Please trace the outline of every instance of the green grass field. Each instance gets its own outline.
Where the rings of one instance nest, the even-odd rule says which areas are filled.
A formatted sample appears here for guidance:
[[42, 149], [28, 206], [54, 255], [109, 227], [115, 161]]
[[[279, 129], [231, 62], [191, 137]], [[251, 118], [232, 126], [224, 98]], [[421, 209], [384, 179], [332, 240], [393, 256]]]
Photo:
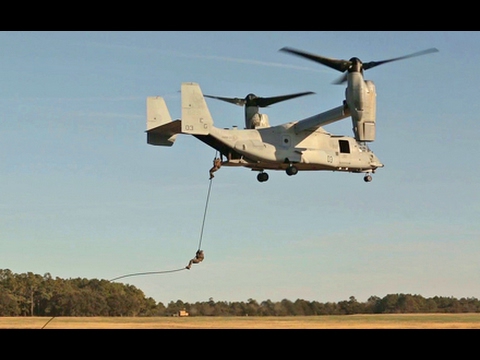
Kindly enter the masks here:
[[399, 314], [331, 316], [263, 317], [128, 317], [58, 317], [54, 318], [44, 317], [0, 317], [0, 329], [480, 329], [480, 313], [468, 313], [466, 314]]

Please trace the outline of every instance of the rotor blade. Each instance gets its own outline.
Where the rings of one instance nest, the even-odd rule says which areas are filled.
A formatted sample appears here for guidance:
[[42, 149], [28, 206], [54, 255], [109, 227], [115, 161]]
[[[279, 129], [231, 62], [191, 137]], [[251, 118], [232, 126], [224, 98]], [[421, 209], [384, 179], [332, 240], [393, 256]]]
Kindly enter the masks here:
[[417, 52], [407, 55], [399, 57], [381, 61], [373, 61], [365, 63], [363, 63], [363, 69], [365, 70], [370, 69], [376, 66], [395, 61], [423, 55], [435, 52], [438, 52], [439, 50], [435, 48], [430, 48], [425, 50]]
[[314, 94], [314, 92], [301, 92], [303, 93], [298, 93], [273, 97], [264, 98], [255, 96], [257, 95], [251, 94], [247, 95], [247, 97], [243, 99], [237, 98], [232, 98], [220, 97], [216, 96], [204, 95], [206, 97], [220, 100], [224, 101], [241, 106], [251, 106], [266, 107], [273, 104], [290, 99], [310, 94]]
[[266, 107], [273, 104], [283, 101], [298, 97], [307, 95], [312, 94], [314, 94], [314, 92], [307, 92], [297, 93], [293, 94], [280, 96], [272, 97], [265, 98], [259, 97], [254, 100], [254, 105], [261, 107]]
[[331, 83], [334, 84], [339, 85], [345, 83], [347, 80], [347, 73], [345, 72], [341, 77]]
[[287, 47], [283, 47], [278, 51], [282, 51], [294, 54], [311, 60], [324, 65], [341, 72], [345, 72], [348, 68], [352, 62], [345, 60], [341, 60], [323, 57], [318, 55], [316, 55], [302, 51]]
[[232, 98], [220, 97], [216, 96], [204, 95], [204, 97], [206, 97], [220, 100], [224, 101], [237, 105], [242, 106], [246, 104], [246, 100], [245, 99], [237, 98]]

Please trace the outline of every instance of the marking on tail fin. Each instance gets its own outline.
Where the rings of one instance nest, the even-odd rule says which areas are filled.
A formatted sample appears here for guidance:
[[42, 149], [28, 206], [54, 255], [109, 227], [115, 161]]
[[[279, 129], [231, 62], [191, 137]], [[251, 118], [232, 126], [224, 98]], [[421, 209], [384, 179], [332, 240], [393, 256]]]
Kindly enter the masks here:
[[187, 134], [208, 135], [213, 124], [213, 120], [212, 118], [201, 90], [198, 84], [190, 82], [191, 83], [182, 83], [181, 88], [182, 112], [182, 132]]

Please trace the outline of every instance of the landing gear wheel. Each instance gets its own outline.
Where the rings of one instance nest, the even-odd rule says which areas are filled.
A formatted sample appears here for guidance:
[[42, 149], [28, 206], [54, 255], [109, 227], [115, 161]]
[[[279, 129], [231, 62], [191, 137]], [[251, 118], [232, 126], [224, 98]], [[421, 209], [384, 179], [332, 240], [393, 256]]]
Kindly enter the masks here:
[[269, 175], [267, 173], [261, 172], [257, 175], [257, 180], [260, 182], [265, 182], [269, 179]]
[[287, 175], [292, 176], [292, 175], [296, 175], [298, 173], [298, 169], [295, 166], [291, 165], [288, 167], [287, 167], [286, 171]]
[[364, 181], [366, 182], [370, 182], [372, 181], [372, 177], [371, 175], [367, 175], [364, 177]]

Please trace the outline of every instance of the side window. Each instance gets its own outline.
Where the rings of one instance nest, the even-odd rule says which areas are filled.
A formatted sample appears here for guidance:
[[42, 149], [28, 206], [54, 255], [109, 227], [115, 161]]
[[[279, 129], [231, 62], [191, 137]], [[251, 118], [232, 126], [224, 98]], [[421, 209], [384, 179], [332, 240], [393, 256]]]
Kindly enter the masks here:
[[339, 140], [339, 143], [340, 153], [350, 153], [350, 149], [348, 140]]

